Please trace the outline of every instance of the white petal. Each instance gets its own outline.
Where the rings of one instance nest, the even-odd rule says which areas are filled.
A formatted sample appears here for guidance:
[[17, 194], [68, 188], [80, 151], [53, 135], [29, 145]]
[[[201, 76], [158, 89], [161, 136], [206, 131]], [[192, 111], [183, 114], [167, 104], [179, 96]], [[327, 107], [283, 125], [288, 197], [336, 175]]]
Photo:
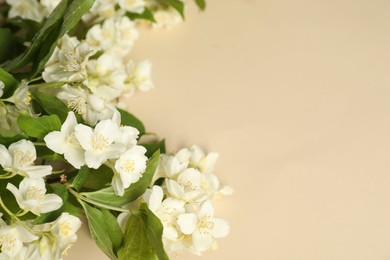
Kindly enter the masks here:
[[109, 140], [107, 142], [111, 144], [117, 137], [119, 133], [119, 129], [117, 125], [113, 121], [108, 119], [109, 120], [104, 120], [98, 123], [95, 128], [94, 134], [95, 136], [99, 136], [101, 135]]
[[219, 218], [215, 218], [210, 221], [211, 222], [214, 224], [212, 229], [211, 232], [212, 236], [215, 238], [221, 238], [225, 237], [229, 234], [230, 230], [230, 228], [228, 223], [226, 220]]
[[30, 188], [32, 186], [33, 186], [37, 189], [42, 190], [43, 193], [46, 193], [46, 189], [44, 180], [42, 179], [44, 178], [25, 178], [20, 182], [19, 186], [19, 190], [22, 194], [26, 194]]
[[164, 227], [163, 232], [163, 237], [168, 239], [173, 240], [177, 239], [179, 234], [178, 235], [178, 231], [171, 225]]
[[80, 146], [80, 150], [79, 148], [69, 148], [65, 151], [64, 156], [67, 161], [74, 167], [79, 170], [81, 166], [85, 165], [85, 158], [84, 151]]
[[65, 140], [65, 136], [62, 132], [58, 131], [53, 131], [45, 136], [44, 139], [45, 142], [48, 148], [55, 152], [59, 154], [63, 154], [65, 152], [66, 148]]
[[115, 193], [119, 196], [123, 196], [124, 192], [124, 189], [122, 181], [120, 177], [115, 174], [112, 179], [112, 180], [111, 184], [113, 188]]
[[166, 185], [169, 193], [174, 197], [180, 199], [184, 199], [185, 197], [185, 192], [183, 188], [180, 184], [173, 180], [167, 179], [166, 181]]
[[149, 202], [148, 200], [149, 204], [148, 205], [151, 210], [151, 211], [155, 212], [161, 204], [161, 203], [163, 199], [164, 194], [162, 188], [159, 186], [153, 186], [151, 196], [150, 194]]
[[75, 127], [77, 124], [77, 120], [75, 115], [74, 112], [70, 111], [69, 113], [68, 111], [68, 115], [61, 128], [61, 132], [66, 135], [68, 135], [73, 132]]
[[23, 169], [28, 176], [28, 177], [33, 178], [41, 178], [51, 174], [52, 168], [52, 166], [48, 165], [36, 166], [32, 165], [34, 166], [23, 167], [25, 168]]
[[6, 187], [6, 189], [7, 189], [13, 194], [16, 199], [17, 202], [20, 206], [20, 204], [23, 200], [21, 192], [19, 191], [17, 187], [10, 183], [8, 183]]
[[93, 133], [92, 128], [85, 125], [79, 124], [75, 127], [75, 135], [81, 146], [86, 150], [91, 150], [93, 149], [92, 145]]
[[117, 218], [117, 221], [123, 233], [125, 233], [125, 230], [127, 222], [130, 216], [130, 214], [125, 212], [124, 212], [120, 214], [119, 214]]
[[12, 158], [8, 150], [4, 145], [0, 144], [0, 164], [4, 167], [2, 168], [12, 167]]
[[58, 195], [54, 194], [46, 194], [43, 199], [39, 202], [40, 213], [45, 213], [53, 211], [59, 209], [62, 205], [63, 204], [62, 200]]
[[213, 246], [214, 242], [214, 241], [213, 237], [209, 234], [206, 233], [206, 234], [201, 233], [199, 230], [195, 230], [192, 236], [192, 240], [195, 250], [200, 253], [205, 251], [209, 249]]
[[212, 218], [214, 215], [214, 209], [212, 203], [209, 201], [205, 201], [201, 206], [198, 213], [198, 217], [201, 218], [205, 217], [208, 218]]
[[179, 215], [177, 222], [181, 230], [184, 234], [188, 235], [193, 233], [196, 227], [197, 221], [197, 217], [196, 215], [192, 213], [187, 213], [189, 214], [183, 214]]
[[85, 161], [87, 166], [91, 168], [97, 169], [108, 159], [106, 154], [104, 153], [95, 153], [92, 151], [86, 151], [85, 154]]

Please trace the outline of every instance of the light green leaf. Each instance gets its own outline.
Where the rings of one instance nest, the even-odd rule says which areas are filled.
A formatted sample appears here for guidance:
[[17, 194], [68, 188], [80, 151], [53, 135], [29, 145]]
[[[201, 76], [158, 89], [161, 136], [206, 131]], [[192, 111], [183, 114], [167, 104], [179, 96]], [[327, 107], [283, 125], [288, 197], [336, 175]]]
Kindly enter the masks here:
[[126, 189], [123, 196], [117, 196], [114, 191], [112, 187], [110, 187], [93, 192], [86, 192], [80, 193], [84, 196], [94, 201], [106, 204], [117, 207], [119, 207], [135, 200], [143, 194], [151, 182], [159, 162], [160, 154], [158, 150], [150, 159], [148, 163], [145, 171], [139, 181], [130, 185], [130, 187]]
[[89, 168], [86, 166], [82, 166], [73, 180], [71, 186], [72, 187], [77, 191], [79, 191], [83, 186], [87, 180], [90, 176], [91, 174]]
[[22, 139], [26, 139], [27, 138], [26, 136], [21, 134], [15, 133], [15, 131], [11, 131], [3, 128], [0, 128], [0, 144], [2, 144], [6, 146], [10, 146], [9, 145]]
[[125, 233], [124, 238], [124, 243], [123, 247], [118, 250], [118, 260], [146, 260], [156, 259], [156, 256], [149, 242], [146, 232], [145, 223], [141, 215], [131, 215], [126, 225]]
[[107, 234], [106, 225], [106, 221], [107, 221], [104, 217], [103, 213], [98, 209], [91, 206], [83, 202], [80, 202], [85, 210], [86, 216], [88, 220], [88, 224], [91, 235], [95, 242], [104, 253], [111, 259], [115, 260], [117, 258], [113, 250], [113, 246], [112, 242], [110, 238]]
[[195, 1], [197, 5], [201, 10], [205, 10], [206, 6], [206, 4], [205, 0], [195, 0]]
[[182, 1], [176, 0], [157, 0], [158, 2], [171, 6], [179, 12], [183, 19], [184, 19], [184, 3]]
[[43, 116], [36, 118], [31, 117], [26, 115], [20, 115], [17, 120], [20, 129], [30, 137], [34, 137], [39, 139], [43, 139], [47, 134], [53, 131], [57, 131], [60, 130], [61, 126], [61, 122], [57, 115]]
[[156, 21], [154, 17], [152, 12], [147, 8], [145, 8], [144, 12], [140, 14], [138, 13], [126, 12], [126, 14], [124, 14], [132, 20], [141, 19], [147, 20], [152, 22], [156, 22]]
[[0, 66], [0, 82], [1, 80], [4, 84], [4, 92], [2, 98], [7, 98], [11, 96], [14, 92], [18, 85], [18, 81], [9, 73], [2, 68]]
[[140, 133], [140, 135], [143, 135], [145, 132], [145, 128], [142, 122], [136, 117], [130, 113], [124, 110], [118, 108], [119, 113], [120, 111], [121, 117], [121, 123], [122, 125], [131, 126], [135, 128], [137, 128]]

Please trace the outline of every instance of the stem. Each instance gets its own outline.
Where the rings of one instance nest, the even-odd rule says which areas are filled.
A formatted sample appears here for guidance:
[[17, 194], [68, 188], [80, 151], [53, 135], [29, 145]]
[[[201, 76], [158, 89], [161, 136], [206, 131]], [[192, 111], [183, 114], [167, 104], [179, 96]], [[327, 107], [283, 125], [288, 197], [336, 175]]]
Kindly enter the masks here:
[[32, 143], [36, 146], [46, 146], [46, 143], [44, 142], [34, 142]]
[[103, 208], [116, 211], [121, 212], [129, 213], [129, 210], [112, 206], [102, 203], [92, 200], [82, 195], [81, 195], [70, 187], [68, 184], [67, 187], [68, 191], [78, 199], [93, 205]]
[[15, 176], [17, 174], [12, 172], [7, 172], [6, 174], [2, 175], [0, 175], [0, 179], [9, 179]]

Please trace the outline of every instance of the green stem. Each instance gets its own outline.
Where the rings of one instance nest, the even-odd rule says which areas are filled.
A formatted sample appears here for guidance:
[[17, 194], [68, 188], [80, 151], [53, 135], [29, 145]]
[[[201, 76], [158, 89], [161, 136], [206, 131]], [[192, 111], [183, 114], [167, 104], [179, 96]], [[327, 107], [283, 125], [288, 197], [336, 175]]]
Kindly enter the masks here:
[[92, 200], [82, 195], [81, 195], [70, 187], [71, 186], [67, 185], [68, 191], [78, 199], [93, 205], [103, 208], [116, 211], [121, 212], [129, 213], [129, 210], [112, 206], [102, 203]]
[[32, 143], [36, 146], [46, 146], [46, 143], [44, 142], [34, 142]]
[[0, 179], [9, 179], [15, 176], [17, 174], [12, 172], [7, 172], [6, 174], [2, 175], [0, 175]]

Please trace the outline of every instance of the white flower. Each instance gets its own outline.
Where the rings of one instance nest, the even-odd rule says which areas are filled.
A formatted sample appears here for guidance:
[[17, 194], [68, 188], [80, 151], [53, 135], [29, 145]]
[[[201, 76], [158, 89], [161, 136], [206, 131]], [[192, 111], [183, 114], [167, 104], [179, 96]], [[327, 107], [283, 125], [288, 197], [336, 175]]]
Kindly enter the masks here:
[[199, 210], [196, 214], [194, 213], [181, 214], [178, 218], [178, 224], [182, 232], [187, 235], [192, 235], [192, 239], [193, 247], [196, 252], [200, 253], [212, 248], [215, 243], [215, 238], [219, 238], [226, 237], [230, 230], [228, 223], [223, 219], [214, 217], [214, 210], [212, 205], [209, 201], [205, 201], [201, 206]]
[[130, 96], [134, 91], [134, 89], [136, 89], [142, 91], [148, 91], [154, 88], [154, 84], [151, 78], [151, 74], [152, 64], [149, 60], [144, 60], [146, 61], [139, 62], [138, 64], [133, 61], [131, 61], [127, 64], [126, 69], [127, 75], [126, 84], [127, 92]]
[[43, 16], [42, 12], [43, 10], [38, 1], [34, 0], [6, 0], [7, 4], [11, 5], [10, 6], [10, 9], [8, 13], [8, 17], [10, 18], [19, 17], [32, 20], [39, 22], [43, 19]]
[[190, 151], [191, 151], [190, 164], [191, 167], [197, 168], [203, 173], [212, 173], [214, 170], [215, 165], [219, 155], [218, 153], [208, 153], [206, 156], [204, 152], [198, 145], [193, 145]]
[[135, 26], [135, 23], [125, 16], [120, 17], [116, 17], [110, 18], [104, 21], [102, 25], [98, 24], [94, 25], [88, 32], [86, 36], [86, 40], [89, 45], [97, 48], [101, 50], [106, 51], [112, 52], [124, 57], [129, 53], [133, 46], [135, 41], [139, 38], [139, 34]]
[[156, 21], [157, 22], [152, 24], [153, 28], [168, 28], [168, 29], [182, 22], [183, 20], [179, 13], [174, 8], [170, 7], [162, 9], [161, 8], [157, 10], [153, 13], [154, 17]]
[[141, 177], [146, 168], [146, 162], [148, 158], [145, 156], [146, 150], [144, 147], [138, 145], [133, 147], [120, 156], [118, 160], [115, 163], [115, 168], [117, 172], [114, 175], [112, 181], [112, 185], [117, 195], [122, 196], [124, 192], [124, 189], [128, 188], [131, 184], [137, 182]]
[[62, 199], [58, 195], [54, 194], [46, 194], [45, 182], [42, 178], [34, 179], [28, 178], [24, 178], [19, 185], [19, 189], [9, 182], [7, 185], [7, 189], [12, 192], [15, 197], [18, 204], [22, 210], [27, 211], [31, 211], [33, 214], [38, 215], [56, 210], [62, 206]]
[[69, 108], [81, 115], [85, 122], [90, 125], [95, 125], [99, 121], [111, 118], [117, 110], [113, 105], [107, 102], [95, 95], [91, 94], [87, 91], [79, 87], [71, 87], [67, 85], [62, 87], [61, 91], [57, 95], [57, 97], [65, 102]]
[[85, 125], [79, 124], [75, 127], [75, 135], [80, 144], [85, 151], [85, 160], [87, 166], [95, 169], [99, 168], [107, 159], [111, 159], [118, 158], [120, 154], [124, 151], [124, 147], [122, 144], [118, 144], [114, 143], [119, 133], [119, 126], [112, 120], [108, 119], [100, 122], [96, 125], [94, 131], [92, 128]]
[[161, 160], [159, 164], [159, 175], [163, 177], [173, 178], [183, 171], [188, 167], [191, 154], [188, 149], [184, 148], [180, 150], [176, 153], [177, 154], [171, 156], [164, 154], [161, 155]]
[[14, 104], [18, 113], [26, 113], [30, 115], [33, 115], [33, 110], [31, 104], [31, 97], [28, 86], [28, 82], [24, 80], [23, 80], [20, 85], [15, 91], [12, 96], [4, 100]]
[[23, 243], [31, 242], [39, 238], [32, 234], [20, 224], [10, 226], [3, 223], [0, 227], [0, 240], [1, 252], [5, 254], [5, 256], [15, 259], [15, 257], [23, 247]]
[[96, 52], [85, 42], [80, 43], [76, 37], [69, 37], [68, 35], [64, 35], [58, 43], [51, 57], [47, 63], [44, 71], [42, 74], [43, 79], [47, 82], [55, 82], [59, 81], [68, 82], [75, 82], [82, 81], [87, 77], [86, 69], [86, 65], [90, 56], [91, 56]]
[[31, 178], [41, 178], [51, 174], [52, 167], [48, 165], [41, 165], [37, 166], [33, 165], [33, 164], [36, 159], [36, 151], [34, 146], [32, 142], [27, 140], [21, 140], [17, 142], [10, 145], [8, 149], [3, 145], [0, 144], [0, 163], [4, 170], [10, 172]]
[[51, 232], [56, 238], [56, 243], [62, 255], [66, 253], [67, 249], [69, 249], [72, 243], [76, 242], [77, 238], [76, 232], [77, 232], [81, 225], [81, 223], [80, 219], [65, 212], [66, 213], [62, 213], [60, 217], [52, 224]]
[[88, 13], [85, 14], [82, 18], [83, 20], [88, 22], [95, 18], [98, 18], [95, 20], [99, 21], [112, 17], [116, 15], [117, 15], [117, 11], [115, 9], [116, 4], [116, 0], [96, 0], [94, 4]]
[[0, 98], [3, 94], [3, 91], [5, 86], [3, 81], [0, 81]]
[[78, 169], [85, 164], [84, 154], [84, 150], [81, 146], [76, 138], [74, 133], [74, 129], [77, 124], [77, 121], [74, 112], [69, 112], [67, 117], [61, 128], [61, 131], [55, 131], [51, 132], [44, 137], [44, 140], [48, 148], [59, 154], [64, 154], [65, 159], [74, 167]]
[[202, 175], [198, 170], [192, 168], [188, 168], [178, 175], [177, 181], [170, 179], [166, 179], [166, 184], [169, 194], [174, 197], [178, 199], [182, 200], [186, 202], [199, 202], [205, 200], [207, 197], [203, 190], [201, 189]]
[[119, 129], [119, 131], [117, 139], [114, 141], [117, 143], [122, 144], [126, 147], [126, 151], [127, 150], [131, 148], [137, 144], [137, 140], [139, 133], [139, 132], [136, 128], [129, 126], [121, 126]]
[[118, 0], [118, 3], [121, 8], [127, 11], [134, 13], [140, 13], [144, 12], [145, 6], [145, 1], [143, 0]]
[[122, 67], [121, 59], [118, 55], [105, 53], [96, 60], [90, 60], [87, 65], [88, 78], [83, 82], [94, 94], [103, 99], [107, 101], [111, 101], [119, 97], [122, 93], [125, 86], [124, 83], [126, 78], [126, 74]]

